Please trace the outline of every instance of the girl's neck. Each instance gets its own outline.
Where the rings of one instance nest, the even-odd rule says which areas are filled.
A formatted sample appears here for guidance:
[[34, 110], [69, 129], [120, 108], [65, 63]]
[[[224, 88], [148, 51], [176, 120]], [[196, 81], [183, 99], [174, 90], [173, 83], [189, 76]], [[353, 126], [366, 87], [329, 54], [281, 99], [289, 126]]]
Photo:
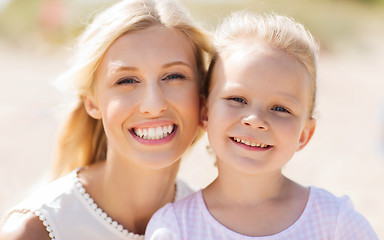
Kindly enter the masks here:
[[228, 173], [220, 169], [218, 177], [205, 190], [204, 194], [207, 195], [211, 192], [215, 192], [215, 195], [220, 194], [220, 199], [228, 203], [243, 205], [256, 205], [265, 202], [265, 201], [277, 199], [283, 197], [286, 193], [287, 187], [293, 182], [282, 175], [281, 171], [260, 174], [258, 175], [248, 175], [241, 173], [236, 173], [232, 172]]
[[233, 231], [249, 236], [267, 236], [276, 234], [292, 225], [301, 215], [306, 205], [309, 194], [309, 190], [283, 176], [280, 171], [253, 175], [236, 172], [232, 169], [228, 169], [228, 172], [219, 168], [219, 176], [207, 188], [203, 190], [203, 197], [206, 205], [211, 215], [222, 224]]
[[84, 171], [85, 188], [98, 205], [114, 220], [122, 224], [125, 228], [134, 233], [143, 234], [146, 226], [153, 213], [168, 202], [173, 201], [175, 194], [175, 180], [178, 170], [179, 162], [165, 169], [150, 169], [130, 163], [110, 160], [89, 167], [88, 171]]

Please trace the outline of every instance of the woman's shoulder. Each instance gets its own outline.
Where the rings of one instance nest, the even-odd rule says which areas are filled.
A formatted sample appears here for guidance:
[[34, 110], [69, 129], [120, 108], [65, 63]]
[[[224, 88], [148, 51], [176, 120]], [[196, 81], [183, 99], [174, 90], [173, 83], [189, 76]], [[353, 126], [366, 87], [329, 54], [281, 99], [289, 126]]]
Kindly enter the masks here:
[[45, 184], [40, 187], [34, 192], [26, 198], [13, 208], [10, 210], [19, 209], [28, 209], [32, 210], [39, 209], [42, 205], [46, 205], [56, 201], [62, 197], [60, 196], [68, 196], [73, 190], [75, 185], [76, 175], [75, 171], [71, 173], [55, 180]]
[[0, 227], [0, 239], [15, 240], [42, 240], [47, 239], [47, 240], [51, 239], [45, 227], [42, 222], [37, 216], [30, 212], [18, 212], [14, 211], [16, 212], [9, 213], [2, 222], [3, 222]]
[[47, 215], [55, 211], [62, 206], [63, 199], [71, 197], [73, 190], [75, 186], [76, 172], [73, 172], [58, 179], [43, 185], [29, 196], [6, 212], [3, 216], [3, 220], [0, 221], [0, 240], [5, 239], [49, 239], [50, 227], [48, 223], [44, 223], [46, 214]]

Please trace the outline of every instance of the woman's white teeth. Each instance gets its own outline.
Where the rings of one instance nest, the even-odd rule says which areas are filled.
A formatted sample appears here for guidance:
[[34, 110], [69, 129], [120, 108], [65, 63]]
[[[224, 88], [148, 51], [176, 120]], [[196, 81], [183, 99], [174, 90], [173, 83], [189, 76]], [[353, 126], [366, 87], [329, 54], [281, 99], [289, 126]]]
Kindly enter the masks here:
[[234, 137], [233, 139], [238, 142], [241, 143], [245, 144], [246, 145], [254, 147], [258, 147], [265, 148], [269, 146], [270, 145], [264, 144], [256, 143], [248, 141], [238, 138]]
[[167, 126], [152, 128], [137, 129], [137, 128], [134, 129], [134, 133], [138, 136], [144, 139], [154, 140], [159, 139], [161, 139], [167, 137], [173, 130], [173, 125], [169, 125]]

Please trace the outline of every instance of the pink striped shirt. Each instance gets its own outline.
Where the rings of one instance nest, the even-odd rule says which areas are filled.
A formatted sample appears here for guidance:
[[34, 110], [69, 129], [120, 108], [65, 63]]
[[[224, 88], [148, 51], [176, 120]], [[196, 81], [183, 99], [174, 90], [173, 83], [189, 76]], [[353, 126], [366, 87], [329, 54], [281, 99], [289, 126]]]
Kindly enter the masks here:
[[296, 222], [288, 228], [274, 235], [261, 237], [251, 237], [240, 234], [229, 229], [218, 222], [209, 212], [205, 204], [201, 190], [175, 203], [166, 205], [154, 214], [148, 225], [146, 232], [145, 239], [150, 240], [177, 240], [200, 239], [208, 240], [212, 239], [231, 240], [275, 240], [280, 239], [309, 240], [338, 240], [342, 239], [353, 240], [374, 240], [378, 238], [374, 231], [368, 222], [364, 217], [354, 210], [352, 203], [347, 196], [341, 197], [336, 197], [325, 190], [314, 187], [310, 187], [310, 193], [308, 201], [302, 214]]

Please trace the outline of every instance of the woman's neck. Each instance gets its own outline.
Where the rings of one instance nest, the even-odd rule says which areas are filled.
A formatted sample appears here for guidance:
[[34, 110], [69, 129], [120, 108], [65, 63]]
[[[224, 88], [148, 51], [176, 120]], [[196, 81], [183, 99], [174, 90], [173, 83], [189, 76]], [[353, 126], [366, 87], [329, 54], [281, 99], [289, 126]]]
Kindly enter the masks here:
[[130, 231], [139, 234], [144, 234], [146, 225], [153, 213], [168, 202], [173, 201], [175, 194], [175, 180], [179, 166], [178, 162], [168, 168], [162, 169], [151, 169], [125, 162], [120, 161], [106, 160], [105, 162], [90, 167], [88, 171], [84, 173], [85, 186], [87, 191], [99, 206], [114, 220], [121, 224]]

